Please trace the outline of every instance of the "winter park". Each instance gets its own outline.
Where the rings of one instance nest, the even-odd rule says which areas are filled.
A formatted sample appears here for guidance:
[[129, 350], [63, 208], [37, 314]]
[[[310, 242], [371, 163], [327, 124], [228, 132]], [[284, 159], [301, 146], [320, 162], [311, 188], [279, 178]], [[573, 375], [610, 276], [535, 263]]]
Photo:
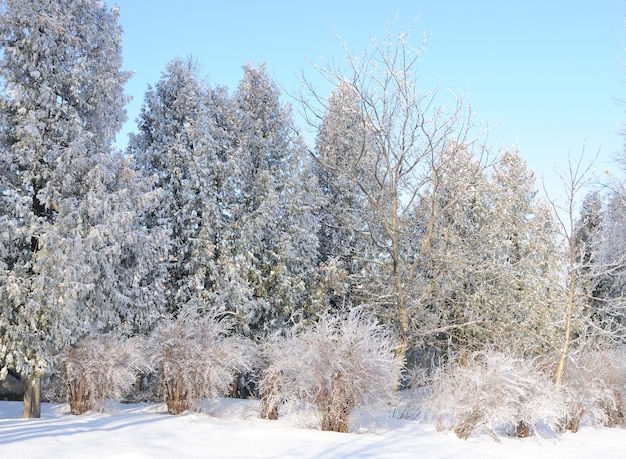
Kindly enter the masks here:
[[10, 458], [552, 458], [626, 458], [626, 165], [623, 94], [626, 75], [624, 3], [588, 5], [533, 0], [514, 7], [502, 2], [412, 2], [396, 0], [368, 8], [323, 0], [295, 12], [279, 2], [216, 5], [211, 2], [147, 2], [84, 0], [0, 0], [0, 456]]

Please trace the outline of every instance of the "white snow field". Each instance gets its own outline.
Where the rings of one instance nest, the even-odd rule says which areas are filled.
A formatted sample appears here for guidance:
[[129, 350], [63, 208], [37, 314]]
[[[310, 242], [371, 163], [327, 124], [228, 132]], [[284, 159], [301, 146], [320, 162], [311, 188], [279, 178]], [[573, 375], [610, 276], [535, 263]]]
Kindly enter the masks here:
[[0, 402], [0, 457], [9, 459], [28, 458], [64, 459], [69, 458], [354, 458], [533, 458], [604, 459], [626, 457], [626, 430], [617, 428], [596, 428], [585, 426], [577, 433], [558, 434], [547, 431], [525, 439], [504, 437], [497, 441], [487, 434], [479, 434], [464, 442], [449, 432], [436, 432], [433, 423], [395, 419], [390, 416], [362, 416], [359, 427], [354, 433], [342, 434], [315, 430], [304, 416], [269, 421], [258, 418], [258, 401], [250, 400], [223, 399], [206, 403], [204, 413], [188, 413], [178, 416], [167, 415], [162, 404], [111, 404], [105, 413], [91, 413], [81, 416], [70, 415], [66, 404], [43, 404], [41, 419], [21, 420], [21, 402]]

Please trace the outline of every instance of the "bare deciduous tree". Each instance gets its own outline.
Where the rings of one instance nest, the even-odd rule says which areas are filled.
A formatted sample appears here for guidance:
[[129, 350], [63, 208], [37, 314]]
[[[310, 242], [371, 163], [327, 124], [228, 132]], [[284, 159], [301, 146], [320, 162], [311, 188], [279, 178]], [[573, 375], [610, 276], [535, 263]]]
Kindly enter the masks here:
[[570, 356], [572, 346], [585, 337], [585, 327], [590, 324], [585, 318], [585, 304], [588, 300], [583, 287], [589, 274], [586, 268], [590, 267], [589, 261], [585, 254], [588, 248], [584, 242], [577, 239], [576, 205], [580, 194], [589, 183], [589, 176], [593, 169], [594, 160], [585, 163], [584, 153], [577, 158], [568, 158], [567, 169], [561, 176], [564, 194], [562, 204], [553, 199], [551, 203], [558, 223], [559, 234], [564, 243], [564, 278], [555, 286], [560, 292], [561, 300], [560, 305], [563, 309], [562, 323], [556, 324], [560, 336], [554, 345], [558, 356], [558, 362], [554, 377], [557, 388], [562, 386], [567, 362]]
[[[325, 127], [335, 130], [339, 139], [343, 131], [353, 140], [349, 146], [323, 142], [314, 154], [319, 164], [341, 183], [347, 183], [359, 196], [362, 209], [359, 221], [350, 222], [355, 233], [370, 240], [373, 247], [372, 254], [356, 254], [367, 258], [356, 263], [362, 267], [354, 276], [364, 302], [376, 307], [377, 313], [394, 324], [401, 343], [399, 353], [404, 355], [417, 328], [441, 326], [421, 322], [426, 301], [429, 296], [437, 267], [429, 258], [437, 221], [457, 205], [459, 196], [472, 190], [461, 189], [442, 205], [438, 198], [443, 172], [450, 161], [466, 158], [465, 170], [468, 175], [477, 174], [484, 166], [485, 147], [480, 136], [475, 136], [472, 113], [461, 97], [452, 94], [449, 103], [440, 103], [440, 91], [423, 91], [420, 84], [418, 66], [423, 49], [411, 47], [407, 33], [389, 34], [383, 41], [374, 40], [361, 56], [355, 55], [342, 43], [346, 63], [330, 62], [320, 68], [321, 74], [352, 102], [348, 104], [329, 104], [310, 81], [305, 80], [300, 99], [309, 120], [351, 119], [360, 125]], [[349, 116], [337, 116], [328, 110], [357, 110]]]

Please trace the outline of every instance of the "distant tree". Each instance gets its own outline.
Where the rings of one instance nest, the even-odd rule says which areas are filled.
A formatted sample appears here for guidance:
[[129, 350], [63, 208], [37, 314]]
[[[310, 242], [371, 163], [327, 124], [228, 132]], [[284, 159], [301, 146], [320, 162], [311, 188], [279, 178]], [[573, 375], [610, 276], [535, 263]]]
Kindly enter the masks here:
[[132, 194], [143, 186], [128, 164], [112, 155], [112, 142], [125, 119], [123, 87], [130, 75], [121, 71], [120, 29], [115, 11], [108, 11], [102, 2], [96, 0], [2, 1], [0, 35], [3, 56], [0, 73], [5, 90], [0, 170], [2, 174], [0, 291], [0, 360], [4, 374], [9, 366], [26, 377], [24, 417], [40, 416], [39, 394], [41, 377], [55, 354], [66, 345], [97, 329], [143, 326], [158, 314], [159, 300], [153, 297], [152, 284], [159, 284], [158, 260], [161, 242], [159, 234], [146, 232], [136, 218], [138, 204], [143, 212], [156, 197], [149, 194]]
[[[610, 202], [606, 206], [597, 190], [588, 193], [583, 200], [578, 219], [575, 223], [574, 238], [581, 292], [591, 323], [599, 326], [609, 318], [608, 314], [612, 297], [621, 296], [618, 280], [619, 276], [621, 255], [618, 248], [620, 236], [614, 240], [614, 231], [620, 226], [619, 207], [619, 201], [609, 198]], [[593, 329], [588, 329], [586, 334], [593, 333]], [[614, 246], [609, 248], [609, 243]]]

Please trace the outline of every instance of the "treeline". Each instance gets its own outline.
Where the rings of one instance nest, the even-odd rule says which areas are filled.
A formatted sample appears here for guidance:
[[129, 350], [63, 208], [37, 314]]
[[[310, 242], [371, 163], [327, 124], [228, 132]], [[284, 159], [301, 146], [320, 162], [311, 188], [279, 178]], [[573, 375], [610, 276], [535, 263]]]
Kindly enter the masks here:
[[[535, 180], [518, 151], [492, 152], [463, 99], [420, 88], [417, 66], [420, 54], [403, 34], [374, 43], [358, 59], [347, 50], [344, 62], [321, 71], [335, 89], [327, 96], [305, 81], [298, 102], [317, 133], [314, 145], [305, 145], [291, 111], [264, 66], [244, 65], [242, 79], [234, 90], [204, 83], [193, 60], [170, 61], [158, 82], [145, 93], [143, 107], [125, 152], [114, 149], [114, 139], [125, 120], [123, 87], [131, 75], [121, 70], [121, 31], [116, 13], [97, 0], [4, 0], [0, 15], [2, 103], [0, 130], [0, 379], [13, 369], [26, 378], [25, 416], [38, 416], [40, 381], [61, 358], [96, 336], [114, 331], [128, 337], [152, 336], [171, 321], [191, 317], [224, 321], [224, 335], [258, 345], [307, 329], [356, 311], [368, 326], [385, 328], [396, 355], [410, 371], [424, 353], [441, 362], [471, 362], [488, 352], [505, 352], [518, 359], [547, 358], [542, 367], [558, 388], [567, 383], [567, 368], [579, 353], [618, 349], [624, 338], [624, 187], [618, 183], [592, 191], [577, 208], [590, 172], [582, 162], [571, 161], [564, 175], [565, 205], [538, 198]], [[261, 359], [236, 366], [242, 372], [271, 368]], [[274, 375], [286, 375], [287, 368], [277, 368]]]

